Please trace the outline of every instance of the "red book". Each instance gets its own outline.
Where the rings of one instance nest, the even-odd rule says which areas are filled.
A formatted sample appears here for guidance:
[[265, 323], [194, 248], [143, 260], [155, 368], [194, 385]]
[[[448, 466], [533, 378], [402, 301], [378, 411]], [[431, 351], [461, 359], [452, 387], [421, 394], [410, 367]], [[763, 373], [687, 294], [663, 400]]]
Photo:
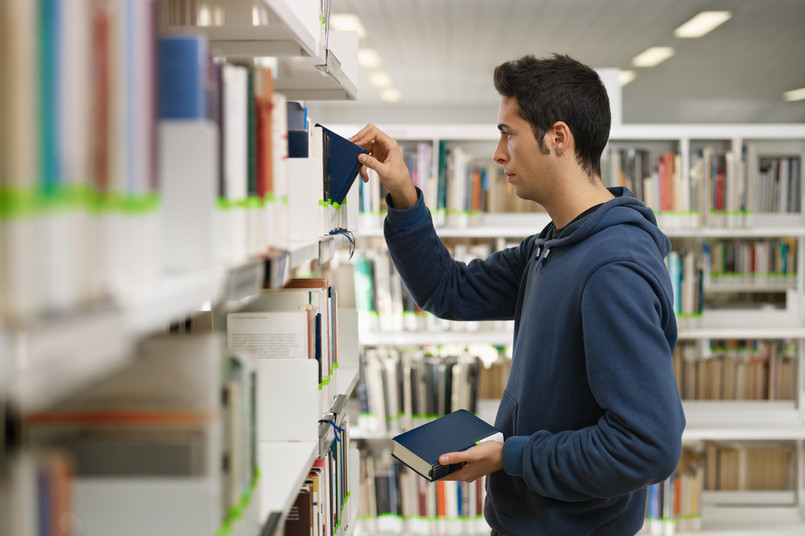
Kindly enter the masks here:
[[273, 192], [272, 115], [273, 76], [270, 67], [262, 70], [258, 69], [255, 71], [256, 85], [255, 97], [256, 105], [257, 133], [257, 195], [262, 201], [268, 193]]

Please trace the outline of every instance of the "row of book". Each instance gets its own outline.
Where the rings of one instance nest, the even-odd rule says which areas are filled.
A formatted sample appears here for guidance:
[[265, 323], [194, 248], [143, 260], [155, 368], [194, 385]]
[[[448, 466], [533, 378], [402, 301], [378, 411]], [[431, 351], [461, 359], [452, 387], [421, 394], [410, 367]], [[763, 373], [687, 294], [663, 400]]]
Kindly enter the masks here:
[[752, 442], [744, 441], [742, 442], [707, 442], [705, 449], [705, 468], [704, 489], [722, 491], [787, 491], [796, 489], [796, 463], [797, 457], [795, 442], [768, 442], [758, 441]]
[[704, 487], [704, 462], [702, 454], [695, 449], [683, 448], [676, 470], [669, 478], [661, 482], [650, 485], [647, 490], [646, 515], [644, 524], [639, 534], [654, 536], [666, 536], [677, 533], [695, 533], [701, 529], [702, 495]]
[[[704, 449], [684, 448], [675, 472], [667, 480], [648, 486], [645, 522], [640, 534], [659, 536], [678, 533], [692, 533], [701, 530], [702, 498], [704, 490], [725, 491], [750, 490], [776, 491], [795, 489], [795, 449], [793, 443], [760, 443], [752, 442], [730, 443], [708, 442]], [[361, 523], [367, 533], [418, 534], [488, 534], [489, 528], [481, 515], [485, 492], [482, 478], [470, 484], [452, 481], [429, 482], [381, 451], [367, 447], [361, 466]]]
[[703, 243], [702, 247], [709, 266], [705, 272], [705, 286], [717, 288], [718, 284], [744, 285], [761, 287], [777, 285], [782, 288], [795, 286], [798, 271], [797, 256], [797, 240], [792, 238], [776, 238], [774, 239], [737, 240], [714, 240]]
[[[333, 437], [323, 454], [317, 457], [310, 469], [283, 524], [281, 533], [287, 536], [336, 536], [341, 528], [352, 521], [346, 510], [353, 485], [350, 479], [350, 457], [351, 443], [349, 429], [349, 417], [345, 416], [337, 425], [334, 421], [329, 423], [333, 428]], [[279, 529], [273, 533], [280, 534]]]
[[[10, 45], [3, 48], [0, 69], [0, 254], [7, 262], [0, 264], [0, 318], [25, 320], [110, 299], [127, 303], [167, 274], [225, 267], [291, 247], [291, 243], [315, 241], [334, 230], [348, 228], [346, 208], [330, 199], [330, 179], [342, 163], [331, 160], [346, 146], [331, 142], [326, 129], [314, 125], [303, 102], [290, 101], [274, 89], [274, 68], [262, 63], [225, 61], [213, 56], [203, 35], [159, 35], [157, 0], [55, 0], [47, 4], [3, 2], [0, 31]], [[357, 170], [356, 151], [344, 156]], [[289, 132], [295, 139], [300, 142], [289, 148]]]
[[798, 342], [794, 340], [732, 340], [679, 341], [674, 353], [673, 363], [677, 384], [681, 397], [688, 400], [797, 400], [799, 355]]
[[430, 482], [390, 456], [387, 451], [367, 447], [361, 461], [359, 520], [358, 533], [371, 534], [433, 534], [462, 535], [489, 534], [490, 529], [483, 516], [483, 506], [485, 498], [485, 478], [480, 478], [473, 482], [443, 481]]
[[681, 154], [667, 151], [656, 155], [648, 149], [633, 147], [612, 147], [602, 155], [602, 178], [608, 186], [626, 186], [657, 213], [660, 226], [667, 229], [723, 227], [744, 227], [754, 225], [756, 214], [797, 214], [801, 211], [800, 202], [801, 163], [799, 156], [759, 156], [745, 147], [740, 154], [730, 151], [718, 152], [711, 146], [692, 152], [688, 171], [682, 168]]
[[679, 328], [690, 328], [695, 327], [700, 323], [705, 305], [704, 270], [703, 261], [701, 251], [697, 249], [687, 248], [683, 249], [675, 249], [669, 252], [666, 258], [666, 263], [672, 286], [674, 311]]
[[[436, 226], [457, 227], [476, 226], [482, 213], [513, 213], [544, 211], [541, 206], [531, 201], [524, 200], [515, 195], [513, 187], [506, 181], [502, 167], [491, 160], [488, 155], [483, 158], [478, 158], [458, 145], [450, 146], [446, 140], [441, 140], [436, 144], [429, 142], [419, 142], [400, 145], [404, 160], [410, 172], [414, 184], [422, 190], [425, 203], [430, 210]], [[372, 229], [380, 227], [385, 210], [385, 191], [379, 181], [374, 178], [361, 186], [360, 201], [361, 227]]]
[[[417, 306], [401, 281], [400, 277], [386, 250], [373, 249], [362, 250], [354, 260], [354, 272], [356, 299], [356, 307], [359, 312], [363, 329], [372, 332], [458, 331], [511, 330], [511, 321], [476, 321], [468, 322], [444, 320], [425, 312]], [[476, 258], [484, 258], [490, 254], [497, 245], [495, 240], [476, 244], [457, 243], [450, 246], [452, 254], [456, 259], [467, 263]]]
[[[0, 254], [6, 261], [0, 269], [0, 315], [22, 316], [71, 307], [82, 300], [101, 298], [114, 283], [108, 269], [119, 269], [120, 278], [133, 285], [153, 269], [143, 258], [154, 254], [141, 237], [152, 232], [152, 217], [158, 211], [157, 92], [157, 36], [154, 1], [101, 1], [95, 2], [4, 2], [0, 8], [0, 30], [6, 43], [0, 54], [0, 182]], [[126, 222], [138, 220], [137, 233], [127, 236]]]
[[[666, 261], [674, 294], [674, 307], [680, 327], [689, 328], [698, 326], [706, 309], [718, 304], [708, 298], [711, 294], [727, 287], [729, 291], [756, 290], [784, 291], [796, 285], [797, 265], [797, 243], [795, 239], [776, 238], [771, 239], [711, 240], [695, 244], [677, 244], [667, 257]], [[357, 307], [361, 315], [362, 327], [371, 332], [472, 331], [511, 329], [505, 321], [481, 321], [465, 322], [442, 320], [422, 311], [414, 302], [401, 280], [387, 252], [369, 248], [354, 260], [354, 271]], [[448, 245], [454, 258], [467, 263], [476, 258], [486, 258], [499, 244], [495, 241], [485, 241], [477, 244], [456, 243]]]
[[[711, 146], [691, 153], [690, 169], [682, 170], [682, 159], [679, 153], [667, 151], [656, 154], [648, 149], [636, 147], [610, 147], [602, 156], [602, 178], [607, 186], [626, 186], [657, 213], [661, 227], [668, 229], [712, 227], [746, 227], [755, 224], [754, 214], [796, 214], [800, 212], [800, 198], [801, 164], [799, 156], [759, 156], [745, 148], [737, 156], [731, 151], [718, 152]], [[486, 157], [478, 158], [458, 145], [440, 139], [437, 143], [422, 141], [402, 146], [403, 155], [414, 182], [423, 192], [426, 204], [430, 208], [437, 226], [459, 227], [477, 225], [479, 213], [528, 212], [543, 210], [539, 205], [519, 199], [505, 180], [501, 167]], [[371, 228], [378, 227], [384, 208], [385, 191], [371, 180], [361, 190], [361, 213], [365, 224]]]
[[[14, 506], [11, 515], [0, 517], [0, 522], [11, 524], [4, 533], [25, 536], [40, 534], [177, 534], [176, 527], [182, 527], [182, 534], [213, 534], [225, 526], [234, 534], [247, 534], [257, 523], [254, 498], [259, 472], [255, 436], [256, 418], [255, 395], [258, 382], [256, 364], [248, 355], [227, 353], [222, 336], [210, 334], [154, 335], [142, 341], [128, 363], [103, 381], [80, 391], [55, 408], [26, 413], [21, 418], [26, 443], [3, 464], [2, 503]], [[52, 532], [42, 532], [42, 526], [52, 526]]]
[[480, 356], [470, 352], [469, 348], [409, 349], [399, 350], [393, 347], [366, 348], [361, 357], [361, 372], [356, 390], [359, 402], [358, 428], [368, 437], [390, 437], [458, 409], [464, 409], [477, 414], [478, 406], [480, 379], [484, 366]]
[[322, 413], [329, 411], [332, 403], [331, 385], [335, 372], [339, 365], [338, 352], [338, 301], [336, 289], [326, 278], [291, 278], [282, 289], [265, 289], [236, 312], [228, 313], [226, 320], [227, 345], [230, 351], [246, 353], [258, 359], [307, 359], [316, 361], [318, 372], [318, 390], [322, 392]]

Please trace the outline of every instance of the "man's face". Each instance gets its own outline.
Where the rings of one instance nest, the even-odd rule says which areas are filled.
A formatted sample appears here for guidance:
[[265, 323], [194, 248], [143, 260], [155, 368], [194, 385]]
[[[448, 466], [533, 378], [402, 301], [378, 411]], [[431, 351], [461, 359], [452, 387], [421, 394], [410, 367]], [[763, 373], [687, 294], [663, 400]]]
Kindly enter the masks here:
[[500, 139], [493, 156], [495, 161], [503, 166], [506, 180], [512, 184], [518, 197], [542, 203], [553, 176], [553, 164], [548, 150], [543, 150], [534, 135], [531, 125], [520, 114], [519, 106], [515, 98], [503, 97], [499, 105], [498, 126], [500, 133]]

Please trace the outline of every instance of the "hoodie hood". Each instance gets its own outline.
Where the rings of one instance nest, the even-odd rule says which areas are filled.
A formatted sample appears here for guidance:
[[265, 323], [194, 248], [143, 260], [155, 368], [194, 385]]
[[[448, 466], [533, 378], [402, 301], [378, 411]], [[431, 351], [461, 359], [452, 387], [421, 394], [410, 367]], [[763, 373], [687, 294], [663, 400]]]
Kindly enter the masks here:
[[650, 235], [663, 258], [671, 251], [670, 239], [658, 228], [654, 212], [642, 202], [636, 198], [630, 190], [624, 187], [611, 187], [607, 189], [616, 197], [605, 203], [589, 215], [567, 225], [560, 237], [554, 238], [556, 227], [552, 220], [535, 239], [534, 244], [538, 251], [537, 257], [546, 257], [551, 249], [572, 245], [586, 239], [598, 232], [615, 225], [632, 225], [640, 228]]

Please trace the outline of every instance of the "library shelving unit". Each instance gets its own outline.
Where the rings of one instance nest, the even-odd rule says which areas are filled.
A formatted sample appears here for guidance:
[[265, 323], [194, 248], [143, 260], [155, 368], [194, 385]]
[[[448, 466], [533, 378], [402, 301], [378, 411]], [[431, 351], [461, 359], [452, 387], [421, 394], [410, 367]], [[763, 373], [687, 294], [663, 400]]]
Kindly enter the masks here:
[[[237, 508], [224, 505], [221, 476], [93, 479], [69, 477], [53, 495], [37, 493], [37, 470], [29, 467], [42, 453], [32, 451], [27, 443], [29, 416], [58, 411], [63, 402], [98, 387], [139, 360], [139, 346], [201, 316], [212, 318], [238, 309], [266, 288], [280, 288], [300, 269], [325, 266], [347, 242], [340, 236], [306, 233], [240, 248], [237, 256], [220, 252], [232, 244], [215, 236], [221, 226], [234, 227], [230, 219], [267, 223], [257, 215], [227, 216], [216, 203], [218, 174], [218, 130], [212, 121], [160, 121], [152, 127], [156, 137], [127, 147], [130, 166], [141, 153], [151, 156], [157, 187], [142, 196], [118, 191], [90, 209], [91, 192], [46, 190], [48, 163], [64, 156], [48, 145], [49, 135], [63, 144], [65, 161], [84, 123], [76, 122], [75, 109], [109, 98], [121, 107], [138, 91], [153, 98], [147, 86], [109, 88], [110, 93], [69, 101], [76, 93], [48, 95], [47, 73], [61, 72], [66, 82], [89, 72], [93, 62], [91, 36], [113, 36], [116, 30], [131, 32], [115, 44], [123, 47], [167, 33], [204, 35], [213, 56], [242, 61], [264, 56], [275, 58], [275, 90], [290, 99], [355, 99], [357, 88], [357, 37], [326, 31], [327, 16], [318, 0], [277, 0], [210, 2], [155, 0], [151, 2], [80, 2], [39, 15], [35, 4], [13, 3], [0, 7], [0, 22], [11, 44], [2, 53], [3, 84], [15, 75], [14, 87], [2, 94], [2, 149], [0, 193], [0, 313], [0, 451], [0, 533], [32, 536], [69, 519], [49, 519], [54, 505], [73, 520], [70, 534], [279, 535], [312, 463], [333, 441], [332, 431], [320, 425], [324, 405], [335, 415], [343, 413], [343, 400], [354, 388], [358, 379], [357, 326], [348, 308], [342, 311], [339, 336], [342, 361], [330, 380], [332, 401], [322, 401], [314, 364], [306, 361], [260, 363], [255, 444], [259, 471]], [[139, 71], [144, 59], [110, 47], [115, 76], [142, 75], [155, 84], [155, 71]], [[338, 535], [353, 533], [358, 489], [346, 503]], [[286, 201], [299, 215], [320, 210], [318, 204], [295, 198], [291, 190]], [[145, 118], [120, 113], [117, 133], [134, 131]], [[77, 288], [104, 273], [104, 292], [77, 294]], [[219, 408], [213, 407], [207, 417], [217, 432], [209, 451], [220, 452]], [[292, 408], [309, 420], [297, 420], [285, 436], [277, 434], [277, 422], [286, 422]], [[42, 137], [30, 129], [10, 135], [19, 122], [38, 115]], [[48, 48], [63, 46], [65, 70], [48, 63]], [[34, 169], [42, 175], [34, 185], [16, 184], [19, 172]], [[154, 18], [169, 13], [179, 19], [158, 29]], [[315, 193], [314, 176], [293, 176]], [[43, 39], [57, 25], [65, 42]], [[109, 250], [92, 250], [92, 259], [84, 246], [98, 240]], [[223, 339], [220, 326], [205, 324], [220, 343]], [[214, 459], [209, 472], [222, 472], [221, 459]], [[222, 344], [213, 356], [221, 361], [227, 355]], [[120, 172], [133, 173], [118, 154]], [[211, 399], [220, 402], [220, 386], [215, 384]], [[53, 92], [74, 90], [55, 82]], [[194, 337], [171, 336], [174, 345]], [[357, 467], [357, 451], [351, 451], [351, 467]], [[132, 99], [128, 108], [145, 113]], [[143, 404], [159, 406], [160, 399], [145, 400]], [[71, 57], [77, 46], [87, 56]], [[90, 9], [103, 11], [93, 21]], [[156, 120], [153, 100], [150, 118]], [[72, 471], [69, 458], [63, 468]]]
[[[654, 174], [664, 154], [673, 155], [677, 180], [689, 190], [688, 206], [653, 206], [660, 225], [672, 241], [674, 249], [694, 248], [720, 241], [737, 242], [787, 241], [790, 258], [787, 273], [775, 272], [769, 281], [706, 278], [703, 291], [746, 296], [768, 293], [777, 297], [776, 306], [713, 308], [705, 307], [692, 316], [679, 315], [679, 344], [721, 340], [793, 340], [796, 347], [795, 392], [790, 400], [683, 400], [687, 421], [682, 443], [697, 450], [710, 443], [737, 444], [772, 444], [780, 442], [792, 447], [794, 453], [788, 470], [786, 490], [765, 491], [704, 491], [701, 502], [701, 534], [798, 534], [805, 529], [805, 367], [802, 363], [805, 356], [805, 269], [805, 216], [803, 209], [805, 174], [805, 125], [785, 124], [688, 125], [680, 124], [648, 125], [614, 124], [602, 164], [603, 175], [612, 174], [613, 154], [621, 149], [643, 149], [650, 166], [642, 176]], [[378, 126], [399, 142], [404, 154], [417, 154], [417, 145], [426, 145], [429, 161], [424, 168], [434, 178], [439, 176], [438, 151], [459, 146], [480, 167], [488, 166], [499, 137], [494, 125], [454, 124], [411, 125], [391, 124]], [[467, 239], [508, 239], [513, 243], [542, 229], [549, 219], [545, 212], [509, 213], [481, 213], [458, 225], [443, 225], [436, 230], [446, 244]], [[394, 331], [361, 331], [360, 342], [364, 347], [437, 345], [486, 343], [500, 347], [511, 343], [511, 325], [498, 330]], [[768, 177], [769, 169], [778, 159], [788, 160], [785, 164], [790, 181], [767, 195], [774, 199], [771, 210], [747, 192]], [[735, 181], [724, 198], [717, 198], [716, 189], [695, 191], [698, 163], [709, 154], [713, 180]], [[382, 250], [382, 213], [362, 220], [358, 239], [370, 244], [365, 248]], [[348, 135], [358, 131], [363, 125], [339, 125], [336, 130]], [[494, 400], [481, 406], [485, 417], [494, 418]], [[696, 194], [700, 203], [708, 201], [722, 205], [696, 204]], [[709, 258], [697, 261], [702, 267]]]

